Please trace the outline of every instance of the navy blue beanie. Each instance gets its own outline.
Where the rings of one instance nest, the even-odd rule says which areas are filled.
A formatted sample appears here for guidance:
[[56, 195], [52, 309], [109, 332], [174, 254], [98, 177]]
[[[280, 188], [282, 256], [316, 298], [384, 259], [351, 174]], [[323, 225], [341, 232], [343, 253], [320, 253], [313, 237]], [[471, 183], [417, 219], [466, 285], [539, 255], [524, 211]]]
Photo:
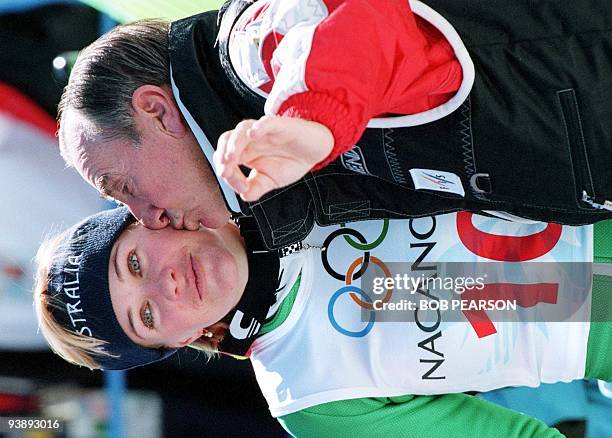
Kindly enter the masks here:
[[118, 321], [113, 309], [110, 295], [108, 277], [110, 254], [114, 243], [124, 230], [135, 220], [127, 208], [123, 207], [101, 212], [88, 218], [71, 228], [57, 248], [49, 274], [48, 292], [50, 296], [50, 311], [57, 322], [70, 331], [108, 342], [104, 347], [105, 351], [116, 357], [101, 355], [91, 356], [104, 370], [122, 370], [137, 367], [161, 360], [175, 353], [177, 349], [155, 348], [143, 347], [135, 343], [125, 334]]

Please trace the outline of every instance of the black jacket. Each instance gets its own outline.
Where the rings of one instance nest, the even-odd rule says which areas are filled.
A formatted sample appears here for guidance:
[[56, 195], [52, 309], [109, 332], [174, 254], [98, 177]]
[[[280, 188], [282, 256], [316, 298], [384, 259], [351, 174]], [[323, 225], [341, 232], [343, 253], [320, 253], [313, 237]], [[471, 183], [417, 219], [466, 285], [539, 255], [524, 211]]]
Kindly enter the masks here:
[[[310, 173], [291, 186], [271, 192], [255, 203], [240, 203], [241, 213], [255, 217], [267, 246], [274, 249], [303, 239], [316, 222], [322, 225], [375, 218], [417, 217], [462, 210], [481, 211], [494, 210], [541, 221], [580, 225], [612, 217], [612, 211], [595, 208], [582, 198], [601, 204], [612, 198], [612, 2], [605, 0], [578, 0], [574, 2], [517, 0], [512, 2], [484, 0], [471, 1], [425, 0], [427, 4], [446, 18], [459, 33], [474, 63], [476, 72], [473, 90], [460, 108], [445, 118], [423, 125], [403, 128], [367, 129], [355, 148], [321, 170]], [[231, 25], [249, 3], [242, 0], [227, 2], [219, 13], [209, 12], [173, 23], [170, 34], [170, 57], [173, 81], [180, 92], [180, 99], [213, 146], [223, 131], [233, 129], [241, 119], [262, 117], [264, 101], [237, 78], [227, 56], [227, 41]], [[466, 197], [416, 190], [408, 170], [415, 168], [449, 171], [461, 177]]]

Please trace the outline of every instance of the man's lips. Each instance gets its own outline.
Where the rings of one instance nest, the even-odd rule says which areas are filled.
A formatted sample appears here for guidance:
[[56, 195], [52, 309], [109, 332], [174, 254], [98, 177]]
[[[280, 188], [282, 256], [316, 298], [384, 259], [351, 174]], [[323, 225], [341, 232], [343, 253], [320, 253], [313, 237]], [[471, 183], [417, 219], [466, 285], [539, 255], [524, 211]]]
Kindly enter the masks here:
[[195, 260], [194, 259], [192, 255], [190, 255], [190, 262], [192, 271], [195, 279], [195, 283], [196, 289], [200, 302], [202, 301], [202, 285], [201, 281], [202, 277], [197, 261]]

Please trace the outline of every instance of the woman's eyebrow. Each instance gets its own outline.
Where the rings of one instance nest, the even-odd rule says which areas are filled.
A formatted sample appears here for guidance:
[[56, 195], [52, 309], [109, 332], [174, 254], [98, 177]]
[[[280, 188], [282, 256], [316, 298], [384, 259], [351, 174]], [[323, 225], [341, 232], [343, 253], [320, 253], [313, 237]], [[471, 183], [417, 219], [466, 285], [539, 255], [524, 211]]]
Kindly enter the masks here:
[[115, 271], [116, 274], [120, 281], [123, 282], [123, 277], [121, 272], [120, 265], [118, 259], [119, 250], [120, 244], [121, 243], [117, 242], [113, 258], [113, 263]]
[[[139, 335], [137, 332], [133, 323], [131, 308], [130, 310], [129, 308], [127, 314], [130, 328], [137, 338], [138, 338], [146, 342], [146, 339]], [[151, 345], [146, 345], [147, 348], [159, 349], [164, 347], [164, 344], [155, 344]]]
[[142, 340], [144, 340], [137, 332], [133, 323], [131, 308], [130, 310], [129, 308], [127, 314], [130, 328], [135, 335], [137, 337]]

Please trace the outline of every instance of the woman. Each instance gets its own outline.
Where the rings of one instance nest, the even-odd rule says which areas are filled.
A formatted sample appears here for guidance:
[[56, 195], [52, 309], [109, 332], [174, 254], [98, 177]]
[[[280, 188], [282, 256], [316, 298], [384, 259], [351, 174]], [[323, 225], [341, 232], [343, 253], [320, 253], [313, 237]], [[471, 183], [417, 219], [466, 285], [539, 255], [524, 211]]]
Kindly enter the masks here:
[[[186, 231], [144, 229], [122, 208], [92, 216], [44, 246], [38, 257], [40, 266], [35, 301], [42, 331], [54, 350], [69, 361], [92, 368], [125, 369], [163, 359], [185, 345], [249, 356], [272, 413], [295, 436], [423, 436], [435, 429], [437, 436], [560, 436], [557, 431], [536, 420], [461, 393], [467, 391], [484, 391], [503, 386], [526, 385], [587, 377], [612, 380], [610, 313], [608, 294], [612, 281], [596, 275], [591, 298], [579, 306], [577, 322], [492, 322], [467, 312], [462, 321], [449, 319], [450, 312], [434, 312], [437, 318], [429, 319], [417, 311], [413, 320], [384, 323], [371, 311], [372, 299], [358, 287], [364, 264], [373, 264], [391, 278], [398, 271], [387, 262], [407, 262], [416, 271], [438, 276], [431, 261], [440, 259], [469, 261], [459, 243], [488, 258], [572, 262], [592, 260], [591, 229], [529, 224], [532, 234], [517, 230], [514, 242], [523, 242], [518, 253], [489, 243], [474, 245], [475, 224], [486, 230], [488, 219], [459, 214], [404, 221], [374, 221], [314, 229], [304, 243], [273, 253], [263, 251], [256, 233], [230, 224], [218, 230]], [[399, 293], [400, 282], [380, 297], [382, 302]], [[562, 280], [558, 280], [556, 302], [562, 301]], [[418, 294], [433, 297], [437, 292], [418, 288]], [[580, 279], [574, 276], [571, 283], [576, 290]], [[495, 221], [493, 227], [508, 227], [503, 222]], [[550, 280], [537, 285], [546, 290]], [[494, 234], [480, 231], [486, 240]]]

